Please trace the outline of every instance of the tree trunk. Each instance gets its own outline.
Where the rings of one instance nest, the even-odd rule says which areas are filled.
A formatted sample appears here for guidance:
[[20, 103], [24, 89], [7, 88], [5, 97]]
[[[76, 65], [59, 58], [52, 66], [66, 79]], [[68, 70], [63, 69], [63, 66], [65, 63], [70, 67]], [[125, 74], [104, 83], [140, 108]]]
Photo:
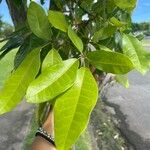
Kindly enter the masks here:
[[23, 1], [18, 7], [14, 2], [14, 0], [6, 0], [6, 2], [8, 6], [11, 18], [12, 18], [13, 23], [16, 29], [17, 28], [18, 28], [24, 24], [26, 20], [27, 12], [26, 14], [26, 9], [27, 1], [25, 0], [23, 4]]

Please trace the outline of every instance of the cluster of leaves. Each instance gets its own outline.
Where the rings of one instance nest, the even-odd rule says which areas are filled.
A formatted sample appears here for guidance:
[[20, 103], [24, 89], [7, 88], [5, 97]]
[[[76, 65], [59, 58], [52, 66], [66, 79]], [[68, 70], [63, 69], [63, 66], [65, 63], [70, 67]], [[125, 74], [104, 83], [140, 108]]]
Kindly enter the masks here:
[[66, 150], [71, 147], [86, 127], [89, 119], [90, 114], [95, 105], [98, 98], [98, 87], [94, 77], [98, 80], [97, 77], [104, 73], [112, 73], [117, 75], [117, 80], [126, 86], [128, 85], [127, 79], [125, 75], [129, 72], [134, 69], [144, 74], [150, 69], [150, 55], [142, 46], [139, 40], [132, 34], [130, 29], [131, 25], [131, 15], [132, 11], [136, 5], [136, 0], [131, 0], [130, 2], [127, 0], [99, 0], [95, 1], [91, 0], [77, 1], [67, 0], [63, 1], [59, 0], [51, 0], [51, 9], [47, 14], [41, 6], [34, 2], [30, 3], [27, 13], [27, 22], [24, 27], [14, 32], [5, 45], [1, 48], [0, 59], [4, 57], [8, 52], [17, 47], [19, 48], [14, 61], [14, 69], [11, 75], [7, 80], [4, 86], [0, 92], [0, 115], [11, 110], [23, 99], [24, 95], [29, 103], [35, 103], [39, 104], [39, 107], [37, 115], [39, 120], [42, 120], [49, 105], [53, 105], [54, 109], [54, 117], [56, 146], [58, 150]]

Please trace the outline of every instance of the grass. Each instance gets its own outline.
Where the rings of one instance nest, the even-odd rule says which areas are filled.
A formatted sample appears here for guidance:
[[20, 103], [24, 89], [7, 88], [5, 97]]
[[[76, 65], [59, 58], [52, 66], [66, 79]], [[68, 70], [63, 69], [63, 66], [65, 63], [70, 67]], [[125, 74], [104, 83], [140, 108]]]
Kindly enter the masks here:
[[[94, 128], [93, 133], [94, 131], [95, 138], [97, 139], [97, 143], [100, 150], [127, 150], [127, 144], [125, 140], [122, 136], [120, 132], [114, 123], [114, 121], [112, 115], [107, 111], [106, 106], [102, 101], [98, 101], [96, 106], [93, 112], [92, 113], [92, 124]], [[115, 121], [116, 123], [116, 120]]]
[[[0, 60], [0, 89], [2, 87], [5, 81], [8, 77], [13, 69], [14, 63], [14, 58], [17, 51], [17, 49], [15, 49], [13, 50], [7, 54], [6, 55], [5, 57]], [[4, 42], [2, 43], [0, 43], [0, 48], [6, 43]]]
[[33, 141], [34, 140], [36, 131], [38, 127], [38, 123], [37, 123], [35, 115], [34, 114], [31, 122], [31, 125], [28, 133], [24, 141], [24, 148], [23, 149], [25, 150], [29, 150], [31, 146], [31, 144]]
[[80, 137], [77, 141], [75, 145], [75, 150], [92, 150], [92, 145], [90, 135], [88, 130], [86, 130]]

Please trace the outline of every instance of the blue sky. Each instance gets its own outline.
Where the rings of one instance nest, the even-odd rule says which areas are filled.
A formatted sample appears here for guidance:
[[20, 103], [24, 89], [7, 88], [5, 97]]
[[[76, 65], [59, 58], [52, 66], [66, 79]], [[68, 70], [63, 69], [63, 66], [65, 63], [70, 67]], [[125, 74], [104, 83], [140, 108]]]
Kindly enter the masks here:
[[[134, 10], [132, 18], [134, 22], [140, 22], [149, 21], [150, 23], [150, 0], [138, 0], [138, 3], [136, 9]], [[3, 17], [3, 20], [12, 24], [12, 23], [9, 13], [7, 6], [5, 2], [5, 0], [2, 0], [2, 3], [0, 5], [0, 15], [4, 16]], [[40, 0], [36, 0], [38, 1]]]

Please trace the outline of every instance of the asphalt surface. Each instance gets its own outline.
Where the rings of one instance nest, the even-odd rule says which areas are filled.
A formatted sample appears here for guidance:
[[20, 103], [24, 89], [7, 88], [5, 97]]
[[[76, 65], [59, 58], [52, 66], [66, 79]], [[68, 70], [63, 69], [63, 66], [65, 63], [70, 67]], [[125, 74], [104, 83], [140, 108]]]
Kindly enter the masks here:
[[105, 87], [102, 93], [102, 98], [109, 106], [113, 107], [116, 113], [115, 115], [120, 121], [120, 127], [119, 127], [122, 133], [126, 138], [130, 144], [134, 147], [135, 150], [150, 150], [150, 72], [143, 76], [136, 72], [131, 72], [129, 75], [130, 85], [131, 86], [127, 89], [116, 83]]
[[24, 139], [28, 132], [33, 112], [33, 106], [30, 105], [24, 102], [23, 102], [12, 112], [8, 113], [1, 116], [0, 117], [0, 150], [23, 150], [23, 147]]

